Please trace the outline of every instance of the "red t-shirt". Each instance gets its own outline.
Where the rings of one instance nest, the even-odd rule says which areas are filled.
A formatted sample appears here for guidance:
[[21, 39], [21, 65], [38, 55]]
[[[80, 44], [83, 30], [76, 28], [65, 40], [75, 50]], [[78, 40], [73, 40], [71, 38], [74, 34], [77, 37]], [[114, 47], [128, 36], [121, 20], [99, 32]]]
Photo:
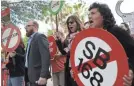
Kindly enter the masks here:
[[57, 59], [51, 60], [52, 69], [52, 73], [54, 73], [59, 72], [64, 70], [64, 64], [66, 60], [66, 56], [58, 56], [60, 57], [55, 58]]

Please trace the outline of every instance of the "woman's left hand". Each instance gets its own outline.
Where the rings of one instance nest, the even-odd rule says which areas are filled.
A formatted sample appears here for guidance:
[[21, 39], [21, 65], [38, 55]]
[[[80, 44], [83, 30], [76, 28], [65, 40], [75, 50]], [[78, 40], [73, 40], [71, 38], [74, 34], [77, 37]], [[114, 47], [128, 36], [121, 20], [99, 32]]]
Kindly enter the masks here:
[[124, 81], [123, 85], [126, 86], [132, 86], [132, 82], [134, 77], [133, 71], [131, 70], [129, 70], [129, 75], [127, 76], [128, 75], [124, 75], [123, 79]]
[[12, 52], [10, 52], [9, 55], [10, 57], [14, 57], [16, 54], [16, 52], [14, 51]]

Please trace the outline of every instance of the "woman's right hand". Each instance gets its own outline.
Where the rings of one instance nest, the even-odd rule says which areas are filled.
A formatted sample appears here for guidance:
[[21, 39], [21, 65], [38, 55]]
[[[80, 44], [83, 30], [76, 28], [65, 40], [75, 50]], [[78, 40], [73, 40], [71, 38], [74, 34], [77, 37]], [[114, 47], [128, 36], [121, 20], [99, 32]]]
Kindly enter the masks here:
[[56, 40], [61, 40], [61, 42], [64, 42], [65, 39], [64, 36], [61, 35], [61, 32], [55, 32], [55, 35], [54, 33]]
[[14, 51], [12, 52], [10, 52], [9, 55], [10, 57], [14, 57], [16, 54], [16, 52]]
[[60, 40], [60, 36], [57, 31], [56, 33], [55, 31], [54, 37], [55, 35], [56, 40]]

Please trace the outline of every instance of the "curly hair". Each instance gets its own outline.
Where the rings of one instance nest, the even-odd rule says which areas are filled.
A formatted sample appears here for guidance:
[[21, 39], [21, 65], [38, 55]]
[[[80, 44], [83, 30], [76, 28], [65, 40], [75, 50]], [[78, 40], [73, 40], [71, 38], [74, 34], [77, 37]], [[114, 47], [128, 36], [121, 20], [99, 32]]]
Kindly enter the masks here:
[[88, 10], [90, 11], [91, 9], [96, 8], [97, 8], [101, 15], [102, 17], [103, 15], [103, 27], [104, 29], [108, 29], [114, 26], [116, 22], [114, 17], [109, 7], [107, 7], [109, 6], [105, 4], [101, 4], [96, 2], [94, 3], [90, 6]]
[[70, 31], [68, 26], [69, 24], [69, 20], [72, 19], [76, 22], [77, 26], [77, 28], [76, 32], [79, 31], [81, 31], [81, 23], [80, 19], [76, 16], [74, 15], [72, 15], [68, 17], [66, 23], [67, 23], [67, 27], [70, 35], [71, 31]]

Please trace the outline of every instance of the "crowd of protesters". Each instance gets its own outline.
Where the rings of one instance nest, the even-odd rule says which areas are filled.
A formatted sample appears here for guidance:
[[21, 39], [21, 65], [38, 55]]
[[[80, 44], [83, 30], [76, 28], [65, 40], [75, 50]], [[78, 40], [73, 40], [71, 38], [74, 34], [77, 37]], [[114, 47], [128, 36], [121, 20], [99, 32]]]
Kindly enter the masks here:
[[17, 49], [13, 52], [6, 52], [6, 56], [8, 56], [8, 62], [5, 67], [9, 70], [9, 75], [8, 82], [7, 86], [46, 86], [47, 82], [48, 79], [51, 78], [50, 70], [51, 68], [49, 67], [52, 67], [52, 73], [53, 85], [56, 86], [79, 86], [76, 81], [75, 79], [74, 72], [72, 72], [72, 68], [70, 60], [70, 51], [72, 44], [73, 39], [75, 38], [76, 34], [80, 33], [82, 30], [92, 28], [98, 28], [103, 29], [107, 31], [117, 38], [124, 48], [128, 58], [129, 70], [128, 75], [124, 75], [124, 77], [122, 77], [124, 86], [134, 86], [134, 38], [132, 38], [130, 28], [129, 30], [129, 25], [126, 23], [121, 23], [121, 25], [120, 26], [116, 25], [116, 21], [108, 5], [104, 4], [96, 3], [96, 2], [91, 5], [90, 5], [88, 10], [89, 12], [88, 17], [88, 21], [83, 24], [82, 23], [80, 19], [76, 15], [72, 15], [68, 17], [66, 22], [68, 30], [68, 34], [65, 38], [64, 33], [63, 33], [59, 31], [54, 33], [55, 40], [58, 47], [58, 53], [54, 56], [54, 60], [50, 59], [49, 44], [49, 43], [46, 36], [45, 35], [38, 32], [39, 26], [39, 25], [36, 21], [32, 20], [28, 21], [25, 28], [26, 30], [26, 36], [29, 37], [26, 48], [26, 52], [24, 49], [25, 47], [22, 41], [22, 39]]

